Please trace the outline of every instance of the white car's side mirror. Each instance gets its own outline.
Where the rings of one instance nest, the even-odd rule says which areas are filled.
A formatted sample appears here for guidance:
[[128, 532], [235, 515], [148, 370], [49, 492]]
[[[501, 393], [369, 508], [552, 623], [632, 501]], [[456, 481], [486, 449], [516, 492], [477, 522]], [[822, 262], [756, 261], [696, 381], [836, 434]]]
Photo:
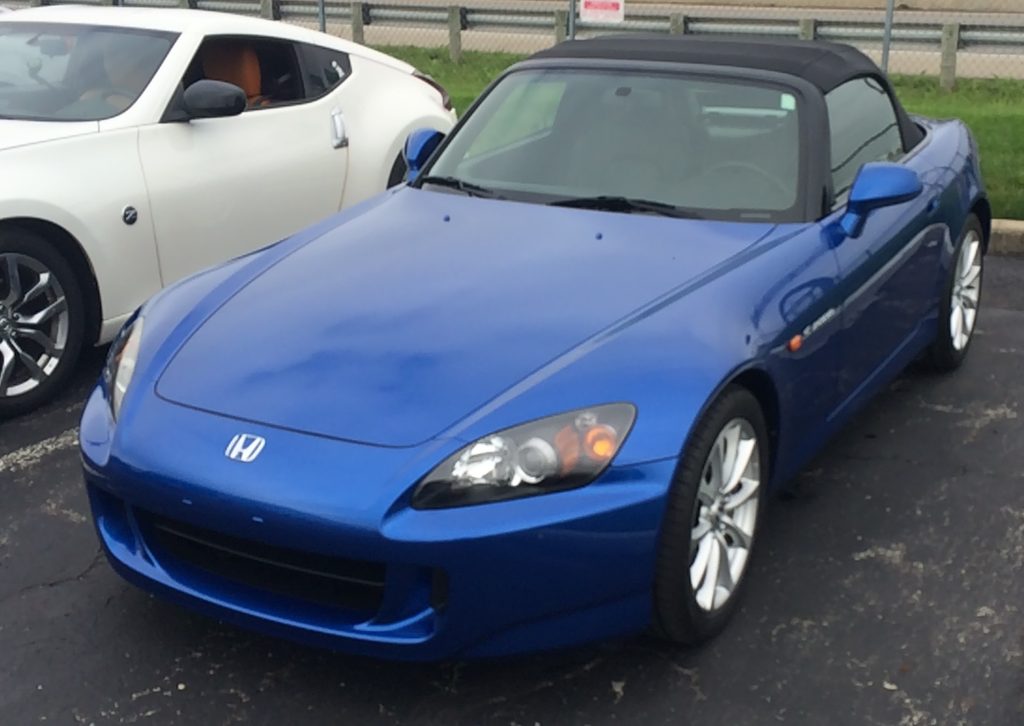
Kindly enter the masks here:
[[246, 109], [247, 101], [244, 91], [236, 85], [220, 81], [205, 79], [194, 83], [187, 88], [182, 96], [184, 110], [189, 119], [210, 118], [239, 115]]

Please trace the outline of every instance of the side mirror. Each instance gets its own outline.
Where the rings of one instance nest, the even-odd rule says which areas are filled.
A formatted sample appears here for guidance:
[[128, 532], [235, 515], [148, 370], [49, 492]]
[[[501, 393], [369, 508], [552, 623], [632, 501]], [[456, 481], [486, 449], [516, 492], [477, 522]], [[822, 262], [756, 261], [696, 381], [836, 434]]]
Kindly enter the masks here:
[[909, 201], [921, 194], [923, 186], [917, 174], [913, 171], [898, 164], [887, 162], [872, 162], [863, 165], [859, 171], [850, 193], [846, 212], [838, 223], [846, 236], [855, 238], [861, 234], [865, 220], [870, 212], [876, 209]]
[[236, 85], [216, 80], [203, 79], [192, 84], [185, 90], [182, 98], [184, 109], [189, 119], [210, 118], [232, 116], [242, 113], [247, 105], [247, 99], [244, 91]]
[[417, 176], [445, 136], [442, 132], [428, 128], [422, 128], [414, 131], [408, 136], [403, 151], [403, 155], [407, 168], [406, 181], [412, 181]]

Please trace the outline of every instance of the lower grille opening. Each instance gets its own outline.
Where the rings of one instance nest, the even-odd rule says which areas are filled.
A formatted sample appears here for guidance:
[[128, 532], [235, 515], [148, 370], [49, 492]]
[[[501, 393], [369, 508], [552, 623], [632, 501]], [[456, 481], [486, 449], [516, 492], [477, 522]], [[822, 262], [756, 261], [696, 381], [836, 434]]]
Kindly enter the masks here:
[[155, 544], [161, 551], [190, 566], [238, 584], [279, 595], [333, 608], [375, 613], [382, 602], [385, 580], [385, 568], [383, 564], [341, 558], [289, 549], [226, 535], [147, 513], [139, 517], [147, 524]]

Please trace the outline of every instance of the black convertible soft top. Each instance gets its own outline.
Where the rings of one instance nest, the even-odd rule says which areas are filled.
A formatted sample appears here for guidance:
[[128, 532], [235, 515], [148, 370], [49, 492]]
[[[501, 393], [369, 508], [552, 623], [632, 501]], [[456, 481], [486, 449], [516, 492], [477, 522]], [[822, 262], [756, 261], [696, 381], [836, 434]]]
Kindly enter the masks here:
[[924, 137], [921, 129], [910, 119], [897, 98], [891, 85], [879, 68], [868, 56], [852, 46], [817, 40], [718, 37], [635, 33], [626, 35], [607, 35], [591, 39], [567, 41], [535, 54], [530, 59], [604, 59], [715, 65], [772, 71], [805, 79], [825, 93], [853, 78], [871, 76], [884, 86], [895, 107], [906, 151], [914, 147]]

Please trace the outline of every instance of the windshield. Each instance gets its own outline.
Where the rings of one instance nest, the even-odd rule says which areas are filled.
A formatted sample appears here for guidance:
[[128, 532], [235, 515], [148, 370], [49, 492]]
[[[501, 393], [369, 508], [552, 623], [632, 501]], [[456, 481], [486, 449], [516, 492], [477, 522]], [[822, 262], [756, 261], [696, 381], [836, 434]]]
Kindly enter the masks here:
[[486, 96], [424, 174], [455, 188], [450, 179], [488, 189], [491, 196], [545, 203], [587, 202], [596, 197], [616, 199], [616, 211], [657, 211], [623, 203], [624, 199], [660, 203], [708, 217], [740, 219], [773, 219], [793, 210], [799, 202], [801, 149], [796, 96], [784, 89], [742, 81], [640, 71], [546, 69], [516, 71], [505, 78]]
[[146, 88], [174, 41], [175, 34], [132, 29], [68, 24], [0, 22], [0, 118], [48, 121], [96, 121], [117, 115], [132, 105]]

